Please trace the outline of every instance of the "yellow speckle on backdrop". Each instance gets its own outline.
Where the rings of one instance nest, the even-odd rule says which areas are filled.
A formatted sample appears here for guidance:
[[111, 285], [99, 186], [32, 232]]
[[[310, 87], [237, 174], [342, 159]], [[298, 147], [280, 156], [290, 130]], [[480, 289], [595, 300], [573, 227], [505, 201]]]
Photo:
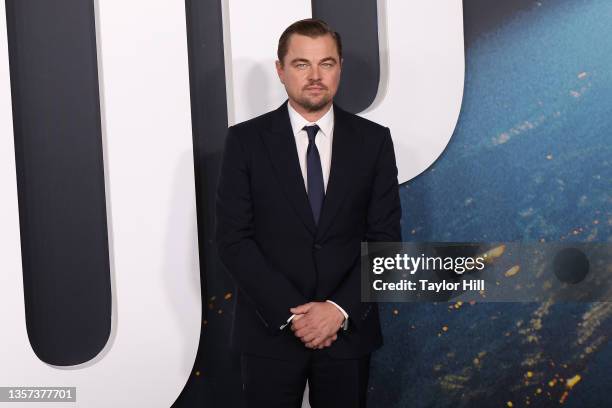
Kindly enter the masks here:
[[510, 277], [516, 275], [520, 270], [520, 266], [518, 265], [514, 265], [514, 266], [507, 270], [504, 274], [506, 277]]
[[501, 245], [490, 249], [481, 255], [484, 259], [484, 263], [489, 263], [502, 256], [505, 251], [506, 247], [505, 245]]
[[576, 375], [566, 380], [566, 384], [567, 388], [571, 389], [581, 380], [581, 376], [578, 374], [576, 374]]

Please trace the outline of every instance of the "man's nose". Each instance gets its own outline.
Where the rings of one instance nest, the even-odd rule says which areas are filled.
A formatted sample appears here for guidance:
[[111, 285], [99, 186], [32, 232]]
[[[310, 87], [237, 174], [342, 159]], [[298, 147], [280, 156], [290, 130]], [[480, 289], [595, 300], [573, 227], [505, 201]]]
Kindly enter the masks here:
[[319, 80], [320, 78], [320, 70], [318, 66], [319, 65], [312, 65], [309, 74], [310, 74], [309, 77], [310, 80]]

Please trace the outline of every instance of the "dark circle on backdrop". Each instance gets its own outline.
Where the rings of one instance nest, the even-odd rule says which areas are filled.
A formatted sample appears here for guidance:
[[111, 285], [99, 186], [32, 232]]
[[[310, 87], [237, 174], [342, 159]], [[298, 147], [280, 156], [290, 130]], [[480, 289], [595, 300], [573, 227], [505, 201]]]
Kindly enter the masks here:
[[589, 270], [589, 262], [587, 256], [581, 250], [574, 248], [566, 248], [556, 254], [553, 261], [553, 269], [554, 273], [559, 280], [565, 283], [575, 284], [581, 282], [586, 276]]

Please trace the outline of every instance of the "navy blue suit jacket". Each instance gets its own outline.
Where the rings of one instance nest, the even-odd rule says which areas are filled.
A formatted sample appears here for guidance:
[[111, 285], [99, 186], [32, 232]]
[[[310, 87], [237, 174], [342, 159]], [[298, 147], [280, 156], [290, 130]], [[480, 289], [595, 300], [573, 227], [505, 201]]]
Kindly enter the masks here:
[[382, 346], [382, 339], [377, 304], [360, 302], [360, 241], [401, 241], [400, 222], [401, 213], [395, 156], [389, 129], [334, 106], [334, 129], [330, 175], [319, 223], [315, 224], [305, 188], [286, 102], [278, 109], [229, 128], [221, 168], [216, 200], [216, 242], [221, 262], [235, 281], [237, 288], [231, 338], [232, 349], [281, 359], [298, 359], [307, 357], [311, 352], [289, 328], [278, 330], [291, 314], [289, 308], [312, 301], [333, 300], [349, 314], [349, 330], [338, 332], [338, 338], [327, 350], [333, 358], [357, 358]]

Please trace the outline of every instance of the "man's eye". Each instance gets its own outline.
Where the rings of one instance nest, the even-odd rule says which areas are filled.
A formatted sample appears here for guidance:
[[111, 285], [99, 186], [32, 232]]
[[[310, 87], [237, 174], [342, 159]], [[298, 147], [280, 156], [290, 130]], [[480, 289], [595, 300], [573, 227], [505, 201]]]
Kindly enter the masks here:
[[330, 68], [334, 65], [330, 63], [322, 63], [324, 64], [320, 64], [325, 68]]
[[307, 67], [307, 64], [303, 63], [299, 63], [301, 64], [297, 64], [296, 66], [298, 69], [302, 69]]

